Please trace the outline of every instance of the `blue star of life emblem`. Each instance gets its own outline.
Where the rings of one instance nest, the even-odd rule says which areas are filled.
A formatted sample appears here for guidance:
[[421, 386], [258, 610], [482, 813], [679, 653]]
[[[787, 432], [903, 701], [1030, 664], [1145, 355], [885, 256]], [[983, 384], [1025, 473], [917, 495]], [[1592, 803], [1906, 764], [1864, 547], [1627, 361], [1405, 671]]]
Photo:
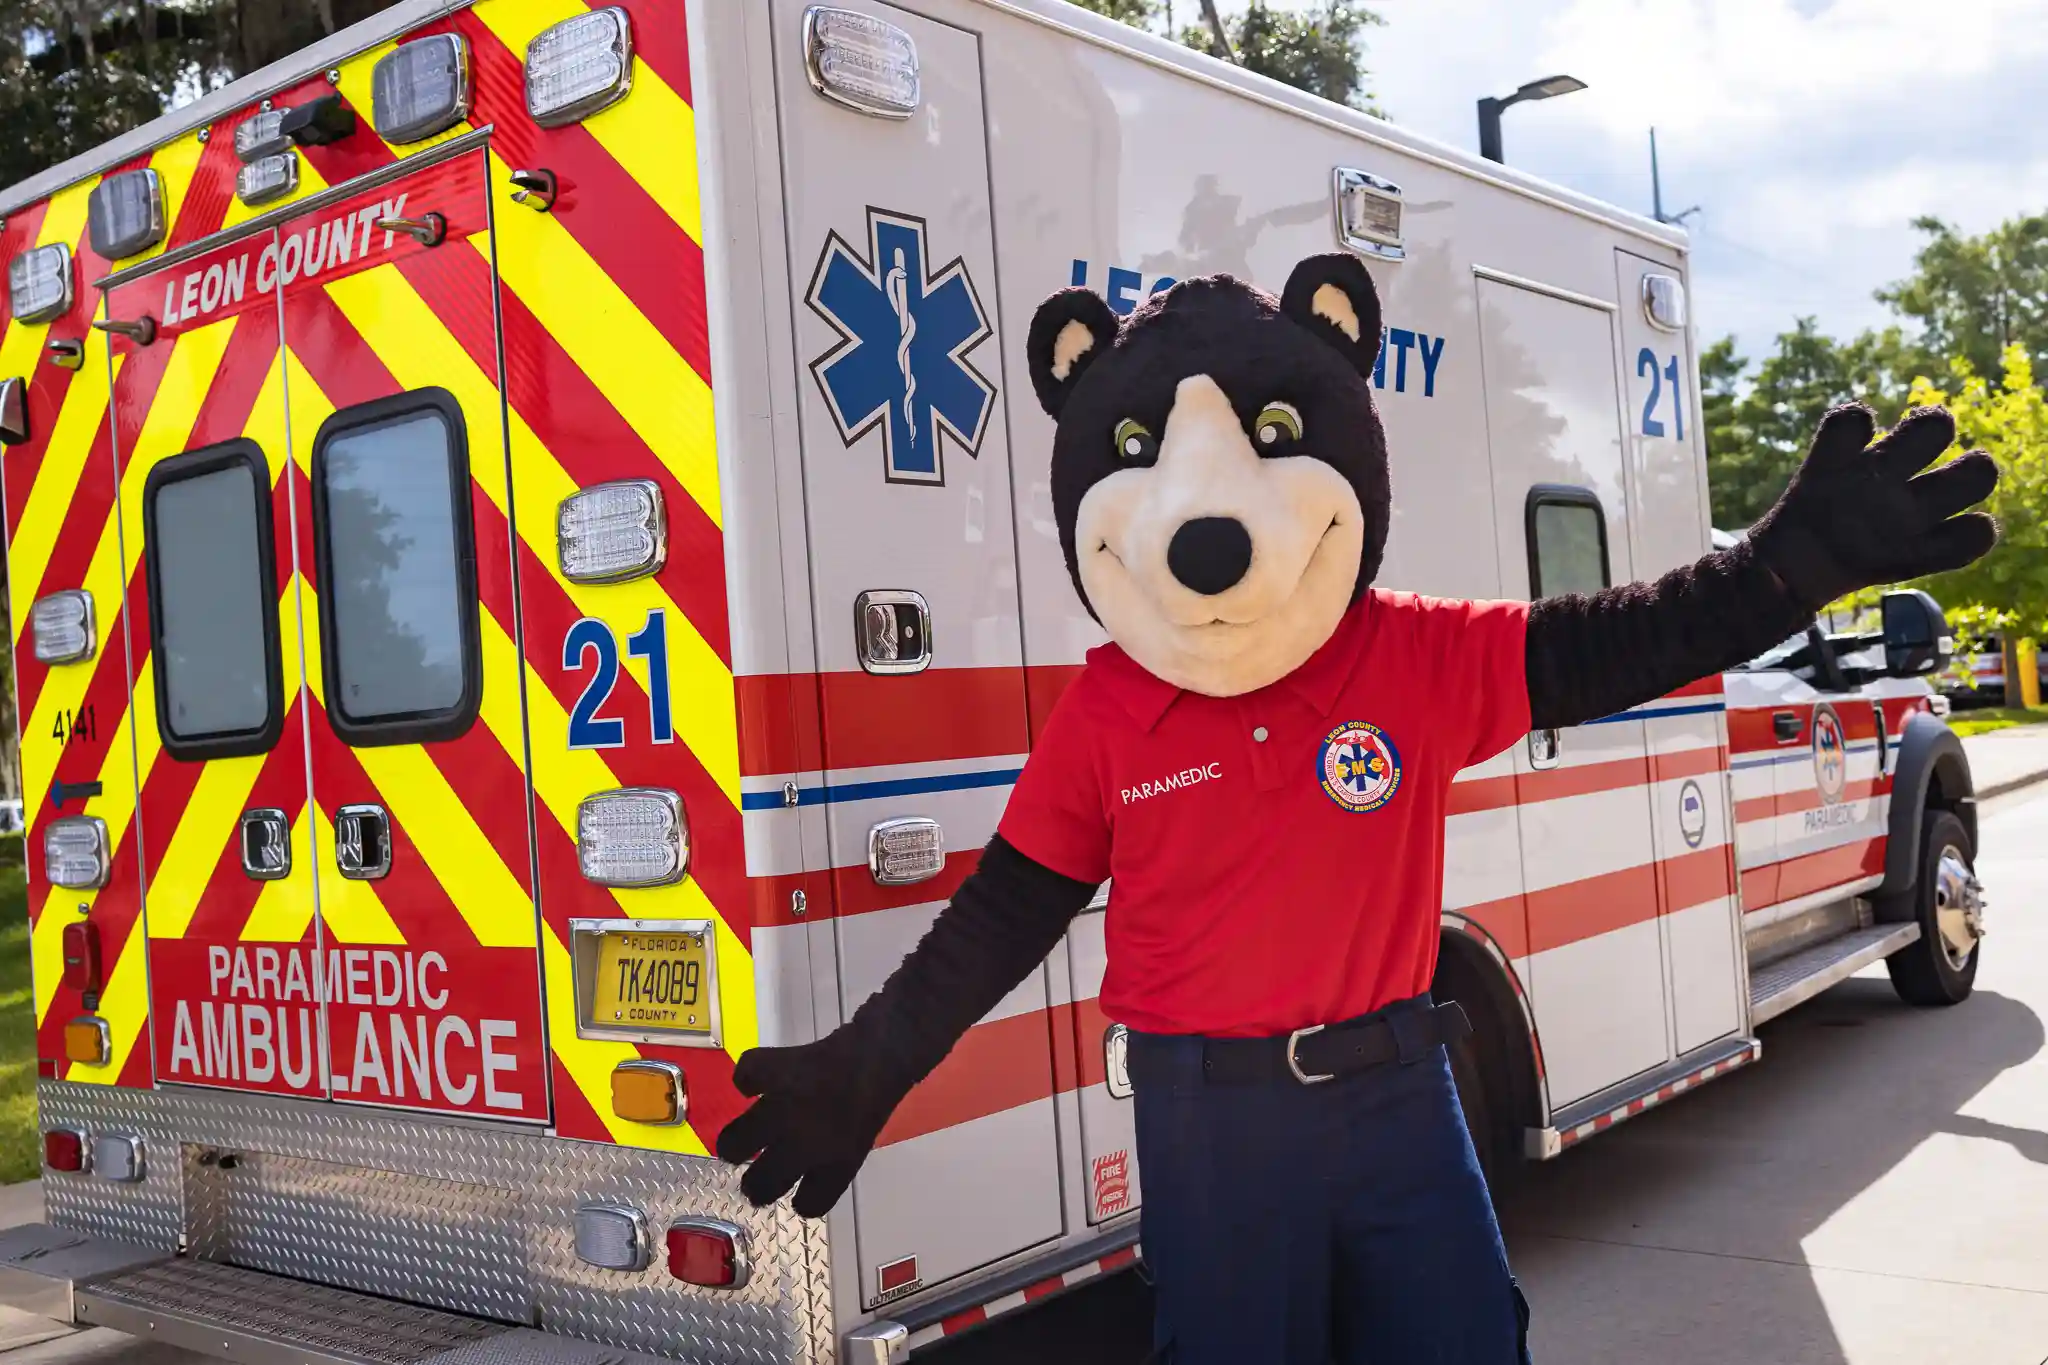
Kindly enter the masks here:
[[849, 447], [879, 424], [882, 429], [887, 481], [943, 485], [942, 432], [975, 457], [994, 408], [995, 389], [964, 356], [993, 333], [961, 257], [928, 276], [925, 220], [871, 207], [867, 208], [868, 252], [864, 258], [835, 232], [829, 234], [806, 298], [809, 306], [839, 333], [840, 342], [810, 365], [844, 443]]

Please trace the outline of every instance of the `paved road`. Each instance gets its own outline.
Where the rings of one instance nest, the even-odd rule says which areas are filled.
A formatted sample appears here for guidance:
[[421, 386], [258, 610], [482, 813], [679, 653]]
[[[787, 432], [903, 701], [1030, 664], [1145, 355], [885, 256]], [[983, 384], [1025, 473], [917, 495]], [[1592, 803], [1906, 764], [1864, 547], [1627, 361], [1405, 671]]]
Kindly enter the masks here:
[[[2042, 1019], [2048, 1007], [2048, 786], [2038, 786], [1986, 804], [1981, 865], [1991, 896], [1991, 933], [1975, 997], [1951, 1011], [1913, 1011], [1897, 1002], [1879, 967], [1764, 1028], [1764, 1061], [1529, 1172], [1503, 1209], [1513, 1258], [1535, 1307], [1535, 1357], [1546, 1365], [2048, 1365], [2048, 1064]], [[1143, 1288], [1126, 1276], [1045, 1309], [1042, 1339], [1008, 1359], [1135, 1363], [1142, 1353]], [[5, 1365], [193, 1365], [197, 1358], [94, 1331], [11, 1351]], [[944, 1353], [943, 1365], [966, 1365], [983, 1352]], [[1091, 1350], [1075, 1341], [1082, 1326], [1094, 1337]]]

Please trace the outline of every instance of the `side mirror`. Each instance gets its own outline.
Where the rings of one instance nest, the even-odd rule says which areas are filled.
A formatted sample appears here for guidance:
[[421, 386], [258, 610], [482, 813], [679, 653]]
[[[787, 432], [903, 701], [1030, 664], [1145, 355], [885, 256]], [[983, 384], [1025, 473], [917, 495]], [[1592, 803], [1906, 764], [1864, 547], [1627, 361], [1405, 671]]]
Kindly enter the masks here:
[[1954, 654], [1955, 641], [1940, 605], [1929, 594], [1915, 589], [1884, 593], [1881, 608], [1887, 674], [1896, 677], [1912, 677], [1933, 673], [1946, 665]]

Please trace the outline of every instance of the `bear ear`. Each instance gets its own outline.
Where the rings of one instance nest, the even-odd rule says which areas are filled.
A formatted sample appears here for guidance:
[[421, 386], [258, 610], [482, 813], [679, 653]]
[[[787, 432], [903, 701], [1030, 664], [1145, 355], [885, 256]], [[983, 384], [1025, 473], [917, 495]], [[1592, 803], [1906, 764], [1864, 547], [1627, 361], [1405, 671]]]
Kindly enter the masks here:
[[1282, 295], [1281, 312], [1340, 350], [1361, 375], [1371, 375], [1381, 344], [1381, 314], [1377, 291], [1366, 268], [1356, 256], [1341, 252], [1308, 257], [1295, 266]]
[[1069, 287], [1050, 296], [1038, 307], [1027, 338], [1027, 356], [1032, 382], [1044, 410], [1056, 420], [1084, 370], [1111, 346], [1118, 333], [1118, 319], [1103, 297], [1083, 287]]

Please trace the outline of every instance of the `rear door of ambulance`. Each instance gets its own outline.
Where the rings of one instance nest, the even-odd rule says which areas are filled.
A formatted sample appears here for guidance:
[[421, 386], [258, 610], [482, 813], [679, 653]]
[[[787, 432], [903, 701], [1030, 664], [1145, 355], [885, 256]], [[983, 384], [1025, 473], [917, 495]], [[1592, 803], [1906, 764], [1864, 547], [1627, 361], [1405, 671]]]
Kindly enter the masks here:
[[[475, 148], [383, 174], [374, 141], [358, 133], [307, 170], [325, 180], [375, 173], [360, 192], [322, 198], [273, 227], [109, 291], [109, 313], [157, 334], [117, 339], [116, 419], [133, 407], [137, 435], [127, 464], [150, 611], [136, 610], [138, 724], [150, 734], [141, 808], [149, 866], [158, 1079], [534, 1121], [549, 1117], [548, 1072], [529, 857], [509, 542], [502, 531], [508, 491], [495, 333], [486, 154]], [[264, 688], [236, 687], [260, 649]]]
[[[875, 2], [861, 10], [895, 28], [877, 50], [898, 56], [914, 45], [920, 92], [907, 118], [877, 117], [821, 96], [805, 66], [806, 5], [777, 0], [770, 12], [784, 144], [790, 274], [804, 294], [793, 302], [824, 772], [803, 778], [798, 800], [825, 806], [841, 1011], [850, 1015], [919, 941], [992, 834], [1028, 744], [1008, 443], [997, 332], [996, 277], [982, 76], [983, 39], [967, 27], [982, 11], [974, 5], [920, 6], [932, 18]], [[862, 1306], [870, 1307], [1061, 1235], [1062, 1228], [1048, 985], [1035, 971], [979, 1023], [896, 1113], [853, 1186]], [[945, 859], [920, 867], [919, 829], [935, 827]]]

